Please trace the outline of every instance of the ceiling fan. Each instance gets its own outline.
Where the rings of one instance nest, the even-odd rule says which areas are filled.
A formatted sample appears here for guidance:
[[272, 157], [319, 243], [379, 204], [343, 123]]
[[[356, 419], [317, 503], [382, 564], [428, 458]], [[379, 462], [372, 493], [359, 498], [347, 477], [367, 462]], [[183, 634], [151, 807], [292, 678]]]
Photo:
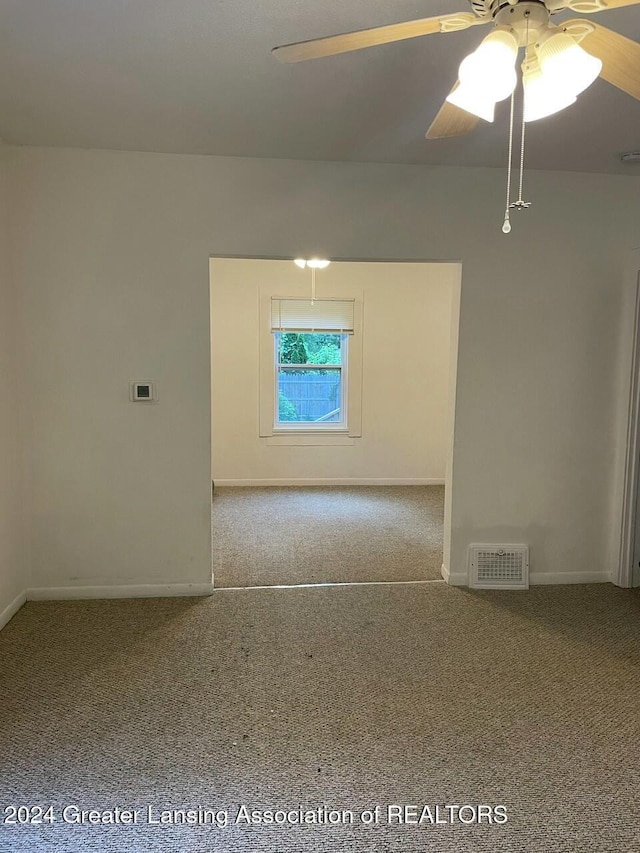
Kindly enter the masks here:
[[472, 11], [448, 14], [280, 46], [273, 49], [273, 54], [282, 62], [293, 63], [347, 52], [435, 33], [447, 34], [479, 25], [493, 24], [493, 29], [474, 52], [461, 62], [457, 80], [426, 134], [429, 139], [464, 135], [475, 129], [481, 119], [493, 121], [495, 105], [512, 94], [517, 84], [516, 65], [519, 49], [524, 48], [525, 53], [521, 68], [524, 92], [524, 121], [532, 121], [554, 113], [570, 105], [598, 76], [640, 101], [640, 44], [600, 25], [583, 18], [562, 21], [558, 27], [551, 23], [551, 16], [568, 9], [585, 15], [640, 4], [640, 0], [469, 0]]

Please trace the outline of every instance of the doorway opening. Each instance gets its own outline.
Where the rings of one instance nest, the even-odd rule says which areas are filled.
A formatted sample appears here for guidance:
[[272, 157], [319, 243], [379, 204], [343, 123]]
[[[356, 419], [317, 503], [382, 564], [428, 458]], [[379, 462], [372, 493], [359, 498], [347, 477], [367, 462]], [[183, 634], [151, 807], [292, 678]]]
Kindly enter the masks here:
[[450, 535], [451, 477], [461, 269], [458, 263], [375, 261], [335, 261], [314, 279], [288, 259], [211, 258], [212, 523], [214, 588], [225, 588], [347, 583], [420, 583], [441, 581], [446, 572]]

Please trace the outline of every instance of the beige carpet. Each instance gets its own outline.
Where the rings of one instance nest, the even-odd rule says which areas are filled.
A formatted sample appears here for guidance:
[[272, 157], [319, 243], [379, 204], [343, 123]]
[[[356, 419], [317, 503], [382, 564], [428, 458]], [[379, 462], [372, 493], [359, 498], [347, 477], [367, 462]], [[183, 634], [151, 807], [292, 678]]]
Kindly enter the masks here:
[[442, 562], [444, 487], [367, 487], [257, 488], [215, 488], [213, 503], [214, 582], [216, 587], [229, 587], [311, 583], [391, 581], [439, 579]]
[[208, 599], [45, 603], [29, 603], [0, 634], [0, 804], [54, 804], [56, 817], [65, 803], [85, 808], [227, 808], [233, 817], [240, 803], [255, 808], [337, 807], [357, 811], [392, 804], [505, 804], [509, 818], [507, 826], [309, 826], [297, 827], [99, 826], [49, 825], [0, 828], [1, 853], [142, 853], [486, 853], [630, 853], [640, 850], [640, 596], [610, 586], [533, 588], [529, 593], [473, 593], [437, 584], [222, 591]]

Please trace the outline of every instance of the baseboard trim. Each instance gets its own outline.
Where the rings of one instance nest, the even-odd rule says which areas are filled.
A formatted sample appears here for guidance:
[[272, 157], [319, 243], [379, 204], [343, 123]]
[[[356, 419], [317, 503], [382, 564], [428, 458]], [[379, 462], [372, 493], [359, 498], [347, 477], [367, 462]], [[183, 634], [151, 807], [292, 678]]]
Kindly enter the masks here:
[[254, 487], [337, 486], [413, 486], [444, 485], [444, 479], [432, 478], [346, 478], [272, 479], [219, 479], [215, 478], [215, 487]]
[[112, 599], [207, 596], [212, 594], [214, 588], [212, 583], [147, 584], [141, 585], [59, 587], [47, 588], [33, 588], [26, 591], [26, 600], [33, 601], [68, 600]]
[[[108, 586], [90, 586], [39, 588], [31, 588], [20, 594], [0, 613], [0, 630], [2, 630], [27, 601], [72, 600], [153, 598], [164, 597], [204, 597], [214, 594], [214, 583], [155, 584]], [[530, 578], [530, 585], [546, 585], [608, 583], [612, 582], [612, 575], [606, 572], [563, 572], [561, 573], [531, 573]], [[443, 563], [441, 570], [442, 579], [450, 586], [468, 586], [467, 574], [452, 574]], [[414, 581], [406, 583], [433, 583], [434, 581]], [[216, 592], [222, 591], [226, 588], [216, 588]]]
[[27, 601], [27, 596], [26, 592], [21, 592], [0, 614], [0, 630], [2, 630]]
[[557, 572], [544, 573], [534, 572], [530, 574], [529, 581], [530, 585], [549, 585], [572, 584], [607, 583], [612, 581], [612, 577], [610, 573], [604, 572]]
[[443, 563], [441, 569], [441, 576], [446, 583], [451, 586], [468, 586], [468, 577], [466, 573], [451, 573]]
[[[530, 574], [529, 585], [549, 585], [582, 584], [613, 582], [611, 574], [604, 572], [572, 572], [548, 573], [541, 572]], [[451, 586], [468, 586], [468, 576], [464, 573], [452, 574], [443, 563], [441, 570], [441, 574], [444, 581]]]

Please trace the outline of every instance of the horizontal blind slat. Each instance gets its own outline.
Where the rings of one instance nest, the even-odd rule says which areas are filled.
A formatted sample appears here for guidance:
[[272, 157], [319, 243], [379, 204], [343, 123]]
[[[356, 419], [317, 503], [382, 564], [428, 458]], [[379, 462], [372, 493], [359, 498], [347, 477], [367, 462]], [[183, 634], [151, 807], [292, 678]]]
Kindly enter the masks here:
[[354, 333], [354, 299], [339, 300], [333, 299], [317, 299], [312, 303], [310, 299], [294, 299], [272, 298], [271, 303], [271, 332], [315, 332]]

